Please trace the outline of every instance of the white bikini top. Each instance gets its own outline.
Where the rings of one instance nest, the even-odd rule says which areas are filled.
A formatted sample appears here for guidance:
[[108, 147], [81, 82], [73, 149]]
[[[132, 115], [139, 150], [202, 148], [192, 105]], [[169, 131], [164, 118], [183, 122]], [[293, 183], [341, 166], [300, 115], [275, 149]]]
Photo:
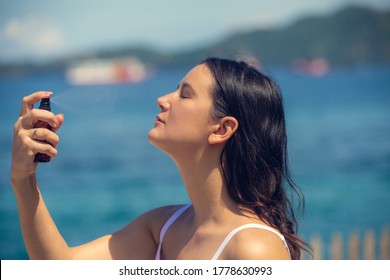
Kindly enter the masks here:
[[[283, 235], [271, 227], [259, 224], [249, 223], [251, 224], [245, 224], [241, 226], [236, 228], [230, 232], [221, 244], [217, 250], [211, 260], [217, 260], [223, 250], [228, 243], [235, 234], [240, 231], [249, 228], [257, 228], [266, 230], [270, 231], [274, 233], [281, 238], [286, 249], [291, 259], [290, 251]], [[166, 233], [169, 228], [178, 217], [186, 210], [192, 205], [188, 204], [178, 209], [167, 221], [164, 225], [160, 233], [159, 244], [156, 255], [155, 259], [160, 261], [161, 257], [162, 242]]]

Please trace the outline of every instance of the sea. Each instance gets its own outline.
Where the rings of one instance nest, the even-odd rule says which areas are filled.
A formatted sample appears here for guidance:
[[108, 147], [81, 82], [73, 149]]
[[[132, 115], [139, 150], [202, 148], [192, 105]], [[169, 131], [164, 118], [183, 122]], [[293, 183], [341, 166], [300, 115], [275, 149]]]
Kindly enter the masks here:
[[[120, 229], [143, 212], [164, 205], [190, 202], [176, 167], [170, 158], [148, 142], [147, 135], [159, 110], [156, 104], [157, 97], [173, 91], [190, 68], [174, 69], [157, 69], [150, 74], [145, 81], [135, 84], [76, 86], [69, 84], [62, 72], [2, 75], [0, 81], [0, 259], [28, 259], [20, 228], [16, 203], [10, 183], [10, 171], [13, 125], [18, 117], [22, 98], [30, 93], [41, 90], [53, 91], [52, 112], [65, 114], [65, 121], [58, 133], [60, 140], [57, 157], [50, 162], [39, 164], [37, 174], [41, 191], [50, 212], [61, 233], [70, 246], [76, 246]], [[312, 76], [294, 72], [290, 68], [276, 67], [265, 68], [264, 72], [276, 80], [283, 92], [288, 132], [289, 160], [292, 176], [303, 192], [305, 199], [305, 210], [298, 216], [299, 234], [310, 243], [312, 236], [321, 236], [325, 248], [329, 247], [331, 236], [336, 232], [346, 239], [352, 231], [362, 236], [368, 230], [372, 230], [378, 240], [381, 231], [390, 226], [390, 65], [333, 68], [324, 76]]]

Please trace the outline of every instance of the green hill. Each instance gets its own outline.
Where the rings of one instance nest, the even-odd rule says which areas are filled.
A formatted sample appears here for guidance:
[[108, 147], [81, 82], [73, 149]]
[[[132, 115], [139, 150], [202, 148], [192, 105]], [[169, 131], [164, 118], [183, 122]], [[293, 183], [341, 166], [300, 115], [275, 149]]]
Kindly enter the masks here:
[[277, 29], [247, 31], [234, 34], [219, 43], [194, 50], [170, 54], [159, 52], [149, 48], [131, 46], [124, 48], [99, 51], [76, 57], [67, 58], [44, 65], [25, 64], [21, 65], [0, 65], [0, 72], [51, 70], [58, 70], [63, 69], [71, 62], [91, 58], [107, 58], [135, 56], [143, 62], [152, 64], [158, 67], [173, 67], [194, 65], [207, 56], [211, 55], [228, 56], [252, 55], [261, 60], [262, 64], [273, 65], [288, 65], [295, 59], [303, 59], [324, 58], [332, 65], [344, 66], [351, 65], [383, 64], [390, 63], [390, 10], [382, 11], [374, 10], [364, 7], [353, 6], [345, 8], [331, 15], [321, 17], [317, 16], [304, 18], [286, 27]]
[[228, 55], [228, 56], [246, 53], [253, 55], [266, 64], [288, 64], [295, 58], [311, 59], [320, 57], [326, 59], [333, 65], [345, 65], [368, 64], [386, 63], [390, 62], [390, 11], [376, 11], [361, 7], [348, 7], [332, 15], [325, 17], [310, 17], [302, 19], [288, 27], [275, 30], [259, 30], [235, 34], [223, 41], [213, 46], [191, 53], [180, 54], [180, 60], [176, 60], [177, 63], [193, 62], [191, 57], [199, 58], [208, 54]]

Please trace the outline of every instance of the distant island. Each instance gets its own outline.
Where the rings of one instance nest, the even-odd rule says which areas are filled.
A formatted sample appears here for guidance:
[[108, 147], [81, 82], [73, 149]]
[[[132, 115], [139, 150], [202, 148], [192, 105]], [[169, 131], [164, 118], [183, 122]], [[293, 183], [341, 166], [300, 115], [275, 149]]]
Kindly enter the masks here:
[[68, 57], [42, 65], [38, 65], [30, 63], [20, 64], [0, 64], [0, 74], [18, 72], [64, 70], [72, 63], [84, 61], [88, 59], [113, 59], [131, 57], [137, 58], [140, 62], [157, 67], [184, 67], [194, 65], [207, 56], [214, 55], [229, 57], [251, 56], [257, 58], [263, 65], [271, 65], [290, 66], [304, 61], [317, 60], [323, 61], [332, 66], [348, 66], [382, 64], [390, 64], [390, 11], [380, 11], [360, 6], [350, 6], [342, 9], [334, 14], [322, 17], [318, 16], [304, 18], [284, 28], [264, 30], [255, 30], [233, 34], [227, 38], [215, 44], [194, 50], [175, 53], [165, 53], [149, 48], [128, 46], [127, 48], [96, 51], [86, 54], [81, 54], [76, 57]]

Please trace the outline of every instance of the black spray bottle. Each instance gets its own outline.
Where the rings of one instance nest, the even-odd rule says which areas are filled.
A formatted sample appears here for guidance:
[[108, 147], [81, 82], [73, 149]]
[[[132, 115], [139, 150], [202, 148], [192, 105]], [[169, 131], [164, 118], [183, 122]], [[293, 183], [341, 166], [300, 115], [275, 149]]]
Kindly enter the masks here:
[[[35, 156], [34, 161], [37, 162], [49, 162], [51, 158], [48, 155], [40, 153], [37, 153]], [[39, 109], [41, 109], [51, 111], [50, 100], [50, 98], [43, 98], [40, 103]], [[51, 130], [51, 126], [47, 123], [42, 121], [38, 121], [36, 125], [35, 124], [35, 128], [46, 128], [50, 130]]]

